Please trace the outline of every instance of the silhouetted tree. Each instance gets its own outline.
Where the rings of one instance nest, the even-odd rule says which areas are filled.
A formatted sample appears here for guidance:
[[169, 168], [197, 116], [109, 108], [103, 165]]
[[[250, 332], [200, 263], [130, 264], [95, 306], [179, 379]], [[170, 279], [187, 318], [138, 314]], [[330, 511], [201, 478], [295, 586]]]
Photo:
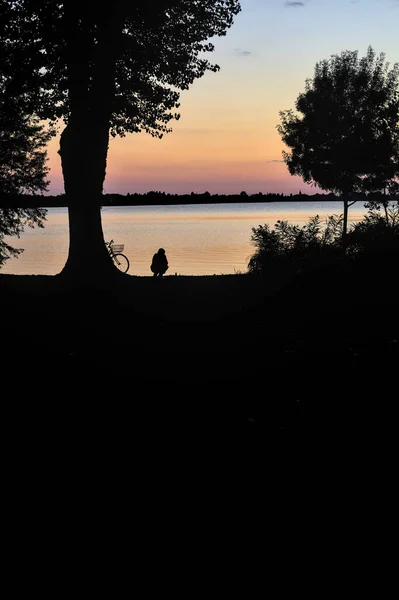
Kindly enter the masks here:
[[291, 175], [300, 175], [306, 183], [316, 184], [323, 190], [335, 192], [342, 196], [344, 203], [344, 220], [343, 235], [347, 232], [348, 209], [357, 193], [379, 190], [390, 191], [399, 175], [399, 63], [390, 69], [383, 52], [377, 57], [373, 49], [369, 46], [366, 56], [359, 59], [357, 51], [346, 51], [316, 64], [313, 79], [306, 79], [305, 91], [298, 96], [295, 105], [297, 114], [292, 109], [279, 112], [281, 121], [277, 128], [284, 143], [291, 149], [282, 153]]
[[[220, 68], [203, 57], [205, 52], [212, 52], [214, 47], [209, 38], [225, 35], [240, 7], [238, 0], [162, 0], [156, 2], [119, 0], [101, 2], [90, 0], [83, 2], [47, 0], [2, 1], [0, 5], [1, 41], [7, 61], [0, 68], [10, 97], [24, 89], [29, 95], [31, 110], [44, 119], [62, 119], [65, 124], [60, 141], [60, 152], [65, 191], [68, 205], [70, 242], [68, 258], [63, 272], [87, 279], [87, 263], [93, 276], [117, 273], [105, 249], [101, 220], [101, 198], [106, 171], [109, 137], [143, 131], [157, 138], [170, 131], [169, 122], [180, 117], [174, 111], [179, 105], [179, 94], [207, 71], [216, 71]], [[83, 253], [87, 260], [80, 260]]]
[[[0, 78], [0, 197], [6, 198], [12, 196], [29, 193], [44, 192], [47, 188], [49, 183], [46, 178], [49, 170], [46, 165], [47, 158], [46, 145], [51, 134], [51, 129], [46, 130], [44, 125], [40, 123], [38, 117], [25, 115], [24, 97], [10, 99], [5, 92], [2, 80]], [[0, 267], [12, 256], [16, 257], [22, 252], [23, 248], [15, 248], [5, 241], [5, 237], [10, 236], [20, 237], [26, 225], [32, 227], [37, 226], [42, 227], [47, 211], [42, 208], [18, 208], [5, 204], [0, 209]]]

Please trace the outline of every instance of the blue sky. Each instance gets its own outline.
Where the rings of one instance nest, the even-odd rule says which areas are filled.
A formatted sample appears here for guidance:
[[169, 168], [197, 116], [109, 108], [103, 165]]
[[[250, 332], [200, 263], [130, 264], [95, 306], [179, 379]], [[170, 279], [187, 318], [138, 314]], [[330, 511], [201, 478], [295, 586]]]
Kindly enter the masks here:
[[[294, 107], [296, 97], [304, 88], [305, 80], [312, 77], [316, 62], [346, 50], [357, 50], [362, 57], [371, 45], [377, 54], [383, 52], [391, 65], [399, 61], [399, 0], [241, 0], [242, 9], [224, 38], [214, 38], [215, 52], [208, 58], [222, 67], [218, 73], [208, 73], [181, 95], [180, 120], [173, 123], [173, 131], [159, 141], [146, 134], [131, 134], [122, 139], [111, 140], [104, 193], [143, 193], [154, 190], [177, 194], [208, 191], [212, 193], [231, 194], [244, 190], [250, 193], [287, 193], [301, 191], [307, 193], [319, 191], [304, 184], [300, 178], [290, 176], [282, 158], [283, 145], [276, 129], [280, 110]], [[63, 193], [63, 187], [57, 138], [49, 145], [50, 194]]]

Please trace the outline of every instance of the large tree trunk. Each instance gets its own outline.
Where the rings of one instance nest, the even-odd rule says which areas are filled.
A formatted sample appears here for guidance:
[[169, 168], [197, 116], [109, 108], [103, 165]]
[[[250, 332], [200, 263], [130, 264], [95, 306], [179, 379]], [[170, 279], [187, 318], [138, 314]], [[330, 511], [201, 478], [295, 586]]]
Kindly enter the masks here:
[[87, 283], [114, 275], [120, 275], [113, 263], [105, 246], [101, 218], [101, 206], [102, 192], [106, 169], [106, 159], [108, 148], [108, 124], [104, 125], [102, 134], [98, 123], [96, 131], [90, 130], [86, 126], [76, 127], [70, 123], [61, 134], [60, 150], [64, 180], [65, 191], [67, 199], [69, 222], [69, 251], [67, 261], [62, 271], [62, 275]]
[[85, 197], [78, 205], [70, 204], [68, 208], [69, 224], [69, 249], [68, 258], [61, 274], [72, 278], [78, 282], [89, 284], [120, 275], [110, 257], [104, 242], [101, 218], [101, 207], [96, 203], [87, 202]]
[[98, 27], [95, 44], [91, 37], [90, 24], [85, 22], [80, 9], [74, 3], [66, 3], [64, 9], [65, 29], [67, 33], [67, 62], [70, 114], [67, 125], [62, 133], [60, 143], [60, 152], [69, 217], [69, 255], [61, 275], [86, 283], [114, 276], [118, 277], [123, 276], [115, 266], [105, 246], [101, 220], [101, 210], [103, 186], [105, 178], [109, 139], [110, 117], [112, 112], [115, 86], [115, 64], [118, 38], [123, 24], [121, 7], [124, 3], [116, 2], [107, 10], [100, 7], [97, 14]]

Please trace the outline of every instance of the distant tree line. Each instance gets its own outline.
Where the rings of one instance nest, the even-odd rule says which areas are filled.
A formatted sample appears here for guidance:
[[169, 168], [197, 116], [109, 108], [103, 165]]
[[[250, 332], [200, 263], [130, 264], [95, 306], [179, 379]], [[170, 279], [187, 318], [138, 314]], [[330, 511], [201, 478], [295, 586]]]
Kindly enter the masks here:
[[[227, 203], [260, 202], [264, 203], [273, 202], [312, 202], [333, 201], [342, 202], [342, 196], [332, 193], [322, 193], [308, 194], [300, 192], [296, 194], [270, 193], [260, 193], [249, 194], [243, 190], [240, 194], [212, 194], [208, 193], [172, 194], [159, 191], [151, 191], [143, 194], [136, 193], [118, 194], [103, 194], [102, 199], [102, 206], [139, 206], [162, 205], [181, 205]], [[63, 207], [67, 206], [67, 198], [65, 194], [55, 195], [13, 194], [2, 194], [0, 198], [0, 208], [42, 208]], [[372, 200], [379, 201], [394, 200], [399, 198], [399, 193], [386, 196], [379, 192], [358, 193], [352, 200], [364, 202]]]

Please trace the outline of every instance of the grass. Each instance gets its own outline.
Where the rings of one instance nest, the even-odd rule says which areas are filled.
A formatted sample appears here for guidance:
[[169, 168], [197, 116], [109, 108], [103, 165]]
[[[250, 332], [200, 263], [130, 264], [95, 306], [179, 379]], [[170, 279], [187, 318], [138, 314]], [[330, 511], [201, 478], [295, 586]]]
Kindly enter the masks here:
[[163, 279], [127, 276], [117, 284], [102, 284], [85, 290], [66, 284], [59, 276], [30, 276], [0, 275], [2, 327], [2, 380], [10, 383], [7, 398], [30, 405], [35, 399], [51, 413], [56, 405], [68, 414], [80, 414], [85, 423], [95, 414], [104, 428], [108, 418], [115, 428], [142, 427], [137, 434], [178, 431], [193, 439], [223, 430], [226, 438], [260, 444], [302, 439], [305, 434], [319, 432], [319, 442], [344, 433], [364, 432], [372, 420], [375, 432], [388, 425], [394, 394], [394, 367], [399, 356], [398, 297], [396, 282], [396, 258], [391, 262], [382, 260], [360, 264], [347, 270], [312, 273], [284, 283], [244, 274], [212, 276], [167, 276]]

